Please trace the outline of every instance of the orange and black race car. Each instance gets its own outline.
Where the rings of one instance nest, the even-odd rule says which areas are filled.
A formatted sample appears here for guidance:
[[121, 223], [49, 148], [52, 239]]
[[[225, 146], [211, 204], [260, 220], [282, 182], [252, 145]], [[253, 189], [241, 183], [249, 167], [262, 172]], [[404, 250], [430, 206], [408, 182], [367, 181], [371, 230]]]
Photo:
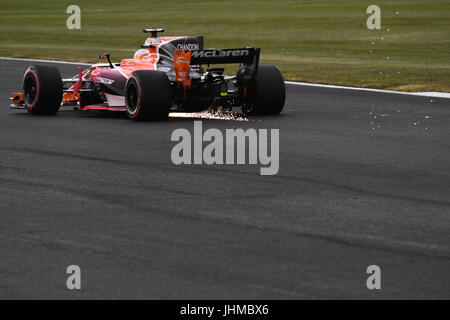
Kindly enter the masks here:
[[[151, 35], [131, 59], [124, 59], [119, 63], [112, 63], [108, 54], [99, 55], [104, 62], [95, 64], [83, 71], [80, 67], [77, 75], [68, 79], [62, 79], [59, 70], [55, 67], [43, 65], [30, 66], [25, 73], [23, 80], [23, 93], [12, 93], [12, 107], [24, 109], [35, 114], [54, 114], [63, 106], [71, 106], [76, 110], [102, 110], [127, 112], [129, 118], [135, 120], [157, 120], [167, 118], [170, 111], [197, 112], [216, 107], [225, 108], [240, 107], [246, 115], [273, 115], [282, 112], [285, 100], [285, 86], [283, 77], [277, 66], [259, 64], [260, 49], [251, 47], [219, 50], [213, 49], [203, 50], [203, 36], [157, 37], [164, 29], [155, 28], [142, 30]], [[236, 75], [224, 75], [224, 68], [210, 68], [215, 64], [239, 64]]]

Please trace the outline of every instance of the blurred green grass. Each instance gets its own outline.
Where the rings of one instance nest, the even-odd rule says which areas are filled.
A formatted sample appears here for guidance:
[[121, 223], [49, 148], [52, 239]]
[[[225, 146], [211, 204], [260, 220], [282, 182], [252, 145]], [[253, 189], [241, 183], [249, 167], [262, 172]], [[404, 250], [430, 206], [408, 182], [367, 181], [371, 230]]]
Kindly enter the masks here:
[[[366, 9], [373, 1], [350, 0], [339, 2], [331, 0], [307, 1], [274, 1], [254, 0], [244, 1], [232, 0], [152, 1], [136, 0], [132, 2], [105, 0], [89, 1], [85, 0], [69, 1], [44, 0], [40, 2], [28, 0], [0, 0], [1, 17], [0, 22], [0, 56], [26, 57], [94, 62], [99, 52], [111, 53], [114, 61], [130, 57], [145, 39], [142, 28], [156, 26], [166, 28], [166, 35], [205, 35], [205, 47], [223, 48], [245, 46], [262, 47], [261, 63], [272, 63], [279, 66], [286, 79], [301, 81], [414, 91], [450, 91], [450, 0], [432, 0], [426, 1], [404, 0], [376, 1], [382, 10], [381, 30], [367, 30], [366, 25]], [[67, 30], [66, 25], [66, 7], [72, 3], [80, 6], [82, 15], [81, 30]]]

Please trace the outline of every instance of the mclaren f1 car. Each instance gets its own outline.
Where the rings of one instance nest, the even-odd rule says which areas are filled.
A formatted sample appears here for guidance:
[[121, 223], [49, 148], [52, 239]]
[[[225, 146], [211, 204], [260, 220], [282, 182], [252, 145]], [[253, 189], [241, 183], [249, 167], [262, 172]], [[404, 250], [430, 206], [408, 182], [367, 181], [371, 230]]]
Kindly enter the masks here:
[[[110, 54], [100, 54], [101, 61], [84, 70], [78, 67], [78, 74], [71, 78], [62, 79], [60, 72], [56, 67], [45, 65], [33, 65], [26, 70], [23, 80], [23, 93], [12, 93], [12, 108], [24, 109], [33, 114], [56, 114], [62, 106], [70, 106], [76, 110], [101, 110], [126, 112], [129, 118], [135, 120], [158, 120], [167, 118], [170, 112], [197, 112], [216, 107], [225, 108], [239, 107], [247, 115], [275, 115], [282, 111], [285, 101], [285, 86], [283, 76], [277, 67], [273, 65], [259, 64], [260, 48], [247, 47], [221, 50], [203, 48], [203, 36], [195, 36], [161, 37], [157, 35], [165, 30], [158, 28], [142, 30], [150, 35], [140, 49], [136, 51], [132, 59], [124, 59], [119, 63], [112, 63]], [[224, 75], [224, 68], [217, 68], [218, 64], [238, 64], [236, 75]]]

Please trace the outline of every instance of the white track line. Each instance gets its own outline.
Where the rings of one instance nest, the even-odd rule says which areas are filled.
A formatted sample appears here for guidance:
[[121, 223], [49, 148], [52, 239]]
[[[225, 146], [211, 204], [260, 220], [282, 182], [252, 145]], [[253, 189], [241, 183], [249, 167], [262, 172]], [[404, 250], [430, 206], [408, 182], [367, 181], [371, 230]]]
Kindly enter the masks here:
[[[347, 90], [362, 91], [382, 93], [397, 94], [417, 96], [431, 97], [442, 98], [450, 98], [450, 93], [438, 92], [408, 92], [398, 91], [367, 88], [345, 86], [318, 84], [301, 82], [285, 81], [285, 83], [290, 85], [305, 86], [317, 87], [333, 89], [342, 89]], [[56, 63], [60, 64], [83, 65], [92, 65], [92, 63], [71, 62], [67, 61], [47, 60], [24, 58], [0, 57], [0, 60], [26, 61], [33, 62]]]
[[400, 94], [405, 95], [422, 96], [429, 97], [446, 98], [450, 98], [450, 93], [438, 92], [408, 92], [398, 91], [367, 88], [354, 87], [346, 86], [331, 85], [300, 82], [285, 81], [286, 84], [302, 86], [307, 86], [327, 88], [334, 89], [340, 89], [360, 91], [364, 91], [381, 93]]
[[79, 65], [84, 65], [89, 66], [93, 64], [93, 63], [72, 62], [68, 61], [48, 60], [37, 59], [23, 58], [18, 58], [4, 57], [0, 57], [0, 60], [4, 60], [21, 61], [35, 62], [52, 63], [62, 64]]

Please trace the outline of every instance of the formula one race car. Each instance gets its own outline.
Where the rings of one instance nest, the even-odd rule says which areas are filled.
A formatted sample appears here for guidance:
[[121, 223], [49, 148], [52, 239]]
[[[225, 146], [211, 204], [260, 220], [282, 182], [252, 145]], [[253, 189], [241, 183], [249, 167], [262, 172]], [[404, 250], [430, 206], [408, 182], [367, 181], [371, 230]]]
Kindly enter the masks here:
[[[68, 79], [62, 79], [59, 70], [55, 67], [43, 65], [30, 66], [25, 73], [23, 80], [23, 93], [13, 93], [11, 108], [25, 109], [34, 114], [56, 114], [61, 106], [71, 106], [76, 110], [102, 110], [127, 112], [129, 118], [135, 120], [158, 120], [167, 118], [170, 111], [197, 112], [216, 107], [225, 108], [240, 107], [246, 115], [275, 115], [282, 111], [285, 100], [285, 88], [283, 76], [276, 66], [259, 64], [260, 49], [251, 47], [219, 50], [213, 49], [203, 50], [203, 36], [157, 37], [164, 29], [155, 28], [142, 30], [151, 35], [134, 55], [133, 59], [124, 59], [119, 63], [112, 63], [109, 54], [101, 54], [102, 63], [95, 64], [83, 71], [79, 67], [78, 75]], [[224, 75], [224, 68], [209, 68], [213, 64], [240, 64], [235, 76]], [[204, 65], [208, 67], [204, 73]]]

